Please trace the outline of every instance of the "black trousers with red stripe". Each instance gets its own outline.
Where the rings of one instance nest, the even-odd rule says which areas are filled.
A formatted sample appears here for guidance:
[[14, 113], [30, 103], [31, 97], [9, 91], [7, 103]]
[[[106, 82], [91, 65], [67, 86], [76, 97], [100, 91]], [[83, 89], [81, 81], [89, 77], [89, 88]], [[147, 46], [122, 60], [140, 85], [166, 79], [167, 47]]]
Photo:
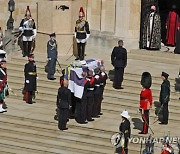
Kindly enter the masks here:
[[33, 91], [26, 91], [25, 96], [26, 103], [31, 104], [32, 104], [32, 101]]
[[144, 122], [143, 124], [143, 128], [142, 132], [146, 134], [147, 132], [148, 134], [149, 120], [149, 110], [144, 110], [144, 114], [142, 114], [142, 118]]

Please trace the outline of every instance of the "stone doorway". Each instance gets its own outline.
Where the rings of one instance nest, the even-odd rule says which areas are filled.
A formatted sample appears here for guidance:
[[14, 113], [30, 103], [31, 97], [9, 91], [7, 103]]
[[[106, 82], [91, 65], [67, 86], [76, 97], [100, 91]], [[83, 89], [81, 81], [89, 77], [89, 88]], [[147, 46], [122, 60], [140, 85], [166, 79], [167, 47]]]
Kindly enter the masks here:
[[172, 5], [176, 5], [177, 6], [177, 10], [179, 11], [178, 13], [180, 14], [180, 0], [141, 0], [141, 12], [140, 33], [139, 48], [142, 49], [142, 35], [143, 23], [147, 14], [151, 11], [150, 10], [151, 5], [155, 5], [157, 9], [158, 13], [159, 12], [161, 19], [161, 35], [162, 43], [165, 43], [166, 33], [166, 20], [169, 12], [172, 6]]

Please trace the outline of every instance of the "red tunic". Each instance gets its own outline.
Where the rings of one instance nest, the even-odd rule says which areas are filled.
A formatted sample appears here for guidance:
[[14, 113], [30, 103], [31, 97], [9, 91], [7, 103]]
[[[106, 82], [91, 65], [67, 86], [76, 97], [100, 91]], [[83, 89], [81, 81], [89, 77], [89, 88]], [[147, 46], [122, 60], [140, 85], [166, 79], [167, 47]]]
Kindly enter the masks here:
[[180, 29], [180, 18], [176, 12], [172, 11], [170, 11], [168, 17], [166, 24], [167, 28], [166, 41], [167, 41], [166, 44], [168, 45], [175, 46], [176, 42], [176, 34], [178, 30], [178, 26]]
[[169, 144], [168, 146], [163, 148], [161, 154], [171, 154], [174, 150]]
[[151, 89], [145, 89], [145, 88], [141, 91], [140, 96], [140, 108], [145, 110], [149, 110], [150, 108], [151, 105], [152, 107], [152, 94]]

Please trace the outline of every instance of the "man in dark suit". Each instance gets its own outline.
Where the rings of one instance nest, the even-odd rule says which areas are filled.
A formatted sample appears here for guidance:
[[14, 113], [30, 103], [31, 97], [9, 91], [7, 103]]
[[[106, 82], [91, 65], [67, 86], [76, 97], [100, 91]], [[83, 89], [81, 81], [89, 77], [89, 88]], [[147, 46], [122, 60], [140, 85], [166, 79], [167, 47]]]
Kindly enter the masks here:
[[25, 64], [24, 72], [25, 80], [25, 88], [24, 86], [25, 94], [25, 99], [26, 103], [31, 104], [32, 104], [32, 99], [33, 95], [36, 90], [37, 86], [36, 80], [37, 78], [36, 65], [34, 59], [34, 55], [32, 54], [31, 53], [28, 57], [28, 63]]
[[68, 119], [69, 113], [69, 109], [71, 106], [71, 91], [67, 88], [68, 86], [68, 81], [66, 80], [64, 80], [64, 86], [60, 87], [58, 91], [57, 100], [57, 106], [59, 110], [58, 121], [58, 128], [61, 130], [67, 130], [68, 128], [66, 126]]
[[127, 63], [127, 51], [124, 47], [123, 49], [123, 40], [119, 40], [118, 43], [119, 46], [114, 47], [114, 48], [111, 55], [111, 62], [114, 67], [115, 70], [114, 79], [113, 87], [116, 89], [123, 89], [122, 86], [123, 77], [124, 73], [124, 68], [126, 67]]
[[169, 112], [168, 109], [168, 103], [170, 99], [170, 83], [168, 79], [169, 74], [168, 74], [164, 72], [162, 72], [161, 77], [163, 81], [162, 85], [161, 83], [161, 88], [159, 102], [160, 100], [161, 105], [163, 105], [163, 110], [162, 108], [163, 114], [163, 119], [161, 123], [159, 124], [162, 124], [167, 125], [168, 123]]
[[53, 34], [50, 34], [50, 39], [47, 44], [47, 50], [48, 66], [48, 73], [47, 78], [50, 80], [55, 80], [56, 78], [54, 77], [56, 65], [57, 57], [58, 54], [57, 50], [57, 46], [56, 37], [55, 33], [51, 33]]

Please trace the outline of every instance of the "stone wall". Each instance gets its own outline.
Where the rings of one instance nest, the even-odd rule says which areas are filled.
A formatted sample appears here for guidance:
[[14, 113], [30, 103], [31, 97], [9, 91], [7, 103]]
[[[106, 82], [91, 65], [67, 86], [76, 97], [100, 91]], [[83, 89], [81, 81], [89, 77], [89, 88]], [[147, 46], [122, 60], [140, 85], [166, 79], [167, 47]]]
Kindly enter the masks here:
[[[56, 32], [59, 35], [63, 37], [63, 35], [68, 35], [71, 43], [69, 45], [73, 43], [73, 34], [75, 22], [78, 17], [79, 7], [81, 6], [85, 7], [86, 17], [90, 24], [90, 28], [92, 35], [99, 36], [104, 38], [113, 39], [123, 39], [133, 48], [138, 48], [139, 34], [140, 24], [140, 20], [141, 0], [52, 0], [15, 0], [16, 5], [15, 12], [13, 12], [14, 24], [15, 27], [18, 27], [21, 20], [24, 16], [27, 4], [29, 5], [33, 17], [36, 23], [37, 28], [40, 33], [42, 39], [43, 33], [48, 34], [52, 32]], [[7, 20], [9, 16], [7, 0], [0, 0], [0, 25], [5, 31], [6, 27]], [[71, 8], [64, 11], [55, 9], [62, 4], [65, 4]], [[43, 42], [43, 40], [39, 40], [37, 43]]]

